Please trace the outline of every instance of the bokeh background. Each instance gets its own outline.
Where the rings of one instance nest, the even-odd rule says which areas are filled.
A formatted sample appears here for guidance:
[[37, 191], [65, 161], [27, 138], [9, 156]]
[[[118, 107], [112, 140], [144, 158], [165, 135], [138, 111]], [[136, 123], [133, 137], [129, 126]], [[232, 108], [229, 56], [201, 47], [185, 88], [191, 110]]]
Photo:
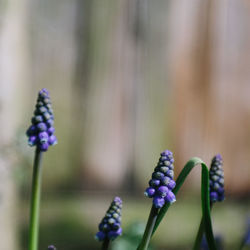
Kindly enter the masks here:
[[[213, 208], [214, 232], [222, 237], [227, 249], [236, 249], [245, 229], [245, 221], [250, 209], [250, 25], [250, 2], [245, 0], [210, 1], [198, 0], [42, 0], [0, 0], [0, 228], [0, 250], [27, 250], [27, 234], [31, 177], [34, 148], [28, 147], [25, 132], [29, 125], [34, 108], [38, 91], [45, 86], [50, 91], [54, 109], [56, 133], [59, 143], [45, 154], [43, 168], [43, 186], [41, 214], [40, 249], [46, 249], [47, 245], [54, 244], [61, 250], [99, 249], [100, 244], [93, 239], [97, 226], [114, 196], [119, 195], [123, 200], [123, 236], [113, 244], [113, 249], [134, 249], [146, 223], [152, 200], [144, 198], [143, 193], [161, 151], [169, 149], [175, 153], [175, 176], [179, 173], [187, 160], [194, 156], [200, 157], [209, 164], [214, 154], [221, 153], [224, 160], [226, 200]], [[152, 241], [152, 249], [191, 249], [200, 220], [200, 169], [196, 168], [191, 174]]]

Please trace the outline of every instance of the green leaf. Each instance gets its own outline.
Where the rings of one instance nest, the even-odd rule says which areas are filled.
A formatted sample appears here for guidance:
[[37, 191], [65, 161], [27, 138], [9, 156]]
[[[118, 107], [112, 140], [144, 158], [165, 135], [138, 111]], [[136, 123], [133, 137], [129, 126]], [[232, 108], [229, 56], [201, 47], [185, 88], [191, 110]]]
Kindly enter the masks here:
[[[177, 194], [187, 177], [191, 171], [195, 166], [200, 166], [202, 167], [201, 178], [201, 189], [202, 209], [202, 215], [204, 220], [204, 224], [205, 232], [209, 248], [214, 250], [218, 249], [216, 247], [214, 238], [213, 233], [210, 212], [210, 207], [209, 184], [209, 171], [206, 165], [200, 158], [194, 157], [188, 161], [179, 175], [176, 181], [176, 185], [172, 192], [176, 195], [178, 195]], [[167, 203], [161, 209], [156, 220], [155, 226], [153, 230], [152, 236], [158, 227], [160, 223], [165, 215], [170, 205], [171, 204]]]

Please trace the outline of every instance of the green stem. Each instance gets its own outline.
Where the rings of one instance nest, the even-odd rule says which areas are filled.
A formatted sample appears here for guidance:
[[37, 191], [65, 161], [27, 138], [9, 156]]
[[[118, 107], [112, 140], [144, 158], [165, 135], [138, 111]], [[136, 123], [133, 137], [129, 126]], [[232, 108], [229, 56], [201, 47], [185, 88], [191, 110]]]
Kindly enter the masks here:
[[[199, 228], [196, 238], [195, 243], [193, 248], [194, 250], [196, 249], [200, 249], [202, 239], [204, 232], [204, 221], [203, 217], [202, 217]], [[214, 204], [210, 202], [210, 212], [211, 210], [213, 205]]]
[[109, 246], [110, 240], [107, 238], [105, 238], [102, 245], [102, 250], [107, 250]]
[[198, 232], [196, 238], [195, 243], [193, 249], [200, 249], [202, 239], [204, 232], [204, 221], [202, 217], [200, 224]]
[[29, 236], [29, 245], [28, 249], [31, 250], [37, 250], [38, 248], [38, 242], [39, 222], [39, 214], [40, 200], [42, 172], [42, 165], [41, 167], [42, 159], [42, 152], [37, 148], [36, 147], [34, 162], [33, 170], [32, 185], [32, 190], [30, 208], [30, 215]]
[[160, 208], [156, 208], [153, 204], [152, 206], [147, 223], [142, 240], [140, 244], [137, 249], [138, 250], [147, 250], [148, 248], [148, 247], [155, 224], [158, 215], [159, 209]]

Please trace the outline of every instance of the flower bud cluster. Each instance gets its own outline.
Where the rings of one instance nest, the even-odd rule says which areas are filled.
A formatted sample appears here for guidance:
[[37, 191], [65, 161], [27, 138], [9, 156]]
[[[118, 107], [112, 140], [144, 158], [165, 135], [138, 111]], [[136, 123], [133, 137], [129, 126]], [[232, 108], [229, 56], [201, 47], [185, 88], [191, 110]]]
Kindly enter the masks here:
[[222, 158], [220, 154], [217, 154], [212, 160], [210, 169], [209, 173], [210, 177], [210, 201], [212, 202], [223, 201], [224, 199], [224, 172], [222, 167], [223, 165]]
[[32, 124], [28, 129], [26, 133], [29, 139], [28, 138], [28, 143], [31, 147], [36, 145], [39, 149], [41, 151], [47, 151], [49, 147], [49, 146], [57, 144], [57, 139], [55, 135], [54, 136], [55, 128], [53, 127], [54, 121], [53, 111], [52, 109], [51, 102], [48, 90], [44, 89], [43, 89], [39, 92], [36, 107], [35, 112], [34, 110], [34, 115], [31, 120]]
[[167, 150], [163, 152], [162, 152], [157, 165], [154, 170], [153, 175], [152, 173], [152, 178], [149, 182], [149, 187], [146, 189], [144, 194], [148, 197], [153, 199], [153, 203], [156, 208], [161, 208], [164, 204], [168, 202], [172, 203], [176, 201], [176, 197], [172, 191], [176, 184], [174, 180], [173, 181], [174, 173], [174, 166], [173, 164], [174, 160], [172, 152], [168, 150]]
[[115, 197], [106, 213], [106, 214], [99, 225], [99, 231], [96, 235], [95, 238], [100, 241], [107, 239], [113, 240], [118, 236], [122, 234], [121, 221], [121, 217], [122, 201], [119, 197]]

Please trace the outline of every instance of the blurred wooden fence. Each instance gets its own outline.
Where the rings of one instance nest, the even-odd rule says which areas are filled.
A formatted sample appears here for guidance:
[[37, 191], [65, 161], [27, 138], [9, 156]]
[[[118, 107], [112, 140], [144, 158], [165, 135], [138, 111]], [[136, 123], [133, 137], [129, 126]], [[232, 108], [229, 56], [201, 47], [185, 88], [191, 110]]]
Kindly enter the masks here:
[[[70, 182], [89, 190], [115, 189], [132, 190], [144, 187], [157, 160], [159, 152], [167, 148], [175, 152], [177, 173], [189, 157], [199, 156], [209, 163], [212, 156], [219, 152], [223, 155], [225, 165], [226, 187], [229, 192], [249, 192], [250, 188], [250, 116], [250, 58], [250, 3], [244, 0], [212, 1], [191, 0], [165, 1], [129, 0], [125, 1], [89, 0], [32, 1], [24, 0], [20, 1], [8, 0], [1, 10], [0, 30], [1, 80], [0, 85], [1, 149], [12, 142], [17, 128], [25, 129], [28, 125], [30, 116], [33, 112], [37, 91], [44, 86], [50, 89], [53, 100], [59, 144], [49, 153], [44, 163], [54, 170], [45, 169], [46, 189]], [[198, 171], [195, 178], [199, 179]]]

